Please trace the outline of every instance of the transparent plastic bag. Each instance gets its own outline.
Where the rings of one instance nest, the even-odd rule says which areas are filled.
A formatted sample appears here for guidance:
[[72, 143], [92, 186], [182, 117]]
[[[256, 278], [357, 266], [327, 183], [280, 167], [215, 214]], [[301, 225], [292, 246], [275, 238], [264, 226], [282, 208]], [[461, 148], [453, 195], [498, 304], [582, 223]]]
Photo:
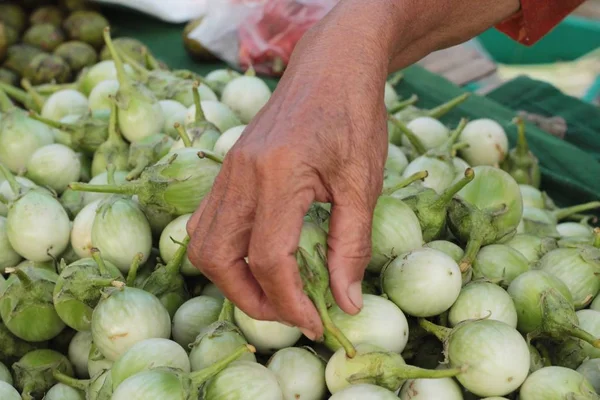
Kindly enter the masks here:
[[273, 76], [281, 75], [287, 64], [296, 44], [305, 32], [321, 19], [337, 4], [338, 0], [222, 0], [211, 3], [201, 23], [187, 36], [191, 39], [197, 41], [210, 52], [235, 68], [246, 69], [251, 65], [258, 73]]

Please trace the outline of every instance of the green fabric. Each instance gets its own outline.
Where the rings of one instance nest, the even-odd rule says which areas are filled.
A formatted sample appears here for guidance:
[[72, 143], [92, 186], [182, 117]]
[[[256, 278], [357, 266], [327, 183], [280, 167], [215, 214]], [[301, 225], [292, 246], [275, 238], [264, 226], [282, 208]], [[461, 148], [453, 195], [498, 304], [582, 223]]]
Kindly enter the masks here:
[[593, 105], [582, 101], [576, 98], [564, 95], [555, 87], [547, 83], [536, 81], [526, 77], [519, 77], [507, 83], [488, 94], [490, 98], [510, 108], [542, 115], [548, 117], [559, 116], [568, 121], [568, 130], [564, 139], [589, 153], [600, 161], [600, 109]]
[[[569, 143], [549, 135], [530, 124], [526, 126], [531, 149], [540, 159], [543, 175], [543, 187], [558, 204], [573, 204], [600, 199], [600, 164], [596, 161], [600, 156], [600, 111], [592, 112], [584, 111], [577, 102], [538, 82], [518, 80], [494, 92], [494, 97], [500, 101], [475, 95], [454, 111], [442, 119], [446, 124], [455, 125], [463, 116], [470, 119], [491, 118], [498, 121], [506, 130], [513, 145], [516, 137], [516, 128], [510, 123], [515, 115], [515, 108], [531, 111], [539, 111], [538, 107], [551, 114], [560, 113], [573, 128], [569, 133]], [[196, 64], [188, 57], [183, 47], [181, 33], [184, 25], [168, 24], [122, 8], [105, 9], [112, 26], [114, 36], [131, 36], [143, 41], [157, 57], [165, 61], [173, 68], [189, 69], [203, 74], [213, 69], [223, 67], [223, 64]], [[441, 77], [415, 66], [405, 70], [405, 79], [396, 87], [403, 98], [415, 93], [419, 96], [418, 107], [431, 108], [464, 92], [465, 91]], [[276, 80], [268, 79], [268, 84], [273, 88], [276, 84]], [[575, 146], [590, 149], [589, 153]]]

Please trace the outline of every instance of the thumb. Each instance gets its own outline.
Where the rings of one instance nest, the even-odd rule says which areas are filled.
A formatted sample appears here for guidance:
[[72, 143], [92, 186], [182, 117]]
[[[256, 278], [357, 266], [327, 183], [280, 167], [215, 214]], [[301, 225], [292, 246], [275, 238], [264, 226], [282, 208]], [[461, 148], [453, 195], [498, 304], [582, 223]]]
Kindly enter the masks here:
[[371, 229], [374, 205], [366, 205], [363, 198], [362, 201], [343, 204], [333, 204], [331, 212], [328, 240], [328, 263], [330, 274], [330, 284], [333, 296], [342, 310], [353, 315], [359, 312], [363, 307], [362, 292], [362, 282], [366, 267], [371, 257]]

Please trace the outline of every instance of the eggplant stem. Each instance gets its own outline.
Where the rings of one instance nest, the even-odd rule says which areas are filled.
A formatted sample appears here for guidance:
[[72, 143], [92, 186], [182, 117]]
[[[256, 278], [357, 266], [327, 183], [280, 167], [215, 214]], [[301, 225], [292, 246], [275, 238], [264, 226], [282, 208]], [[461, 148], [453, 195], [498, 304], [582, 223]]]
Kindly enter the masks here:
[[[44, 84], [38, 85], [34, 87], [36, 91], [42, 95], [50, 95], [55, 93], [61, 90], [72, 89], [80, 91], [78, 87], [79, 81], [67, 84]], [[82, 72], [88, 69], [89, 68], [84, 68]], [[83, 76], [83, 73], [79, 76]]]
[[527, 156], [529, 152], [528, 144], [527, 142], [525, 128], [525, 124], [524, 120], [520, 117], [516, 117], [512, 122], [517, 125], [518, 137], [516, 147], [518, 156]]
[[452, 151], [455, 152], [462, 149], [470, 147], [470, 144], [467, 142], [460, 142], [452, 145]]
[[74, 182], [69, 185], [69, 188], [75, 191], [79, 191], [99, 193], [110, 193], [128, 195], [133, 195], [137, 193], [138, 189], [138, 185], [134, 182], [129, 182], [124, 184], [116, 185], [112, 184], [100, 185], [76, 182]]
[[595, 201], [569, 207], [563, 208], [553, 211], [554, 215], [559, 221], [573, 214], [598, 208], [600, 208], [600, 201]]
[[570, 336], [575, 337], [584, 341], [590, 344], [596, 348], [600, 348], [600, 339], [594, 336], [586, 331], [575, 325], [573, 325], [566, 329], [566, 331]]
[[412, 94], [408, 99], [396, 102], [390, 109], [388, 112], [389, 114], [393, 114], [397, 113], [401, 111], [407, 107], [415, 104], [418, 102], [419, 98], [416, 94]]
[[201, 122], [206, 120], [206, 118], [202, 108], [200, 95], [199, 92], [199, 88], [200, 84], [198, 81], [194, 81], [192, 89], [193, 93], [193, 99], [195, 106], [195, 122]]
[[[23, 104], [27, 102], [29, 96], [28, 96], [27, 92], [23, 91], [23, 90], [11, 85], [4, 82], [0, 82], [0, 90], [4, 91], [5, 95], [7, 95], [11, 106], [12, 106], [11, 98]], [[4, 108], [2, 104], [2, 99], [4, 97], [0, 95], [0, 111]]]
[[413, 183], [420, 180], [422, 181], [428, 177], [428, 171], [420, 171], [413, 174], [407, 178], [403, 180], [396, 185], [390, 188], [383, 191], [382, 195], [391, 195], [397, 191], [408, 186]]
[[394, 369], [392, 373], [397, 376], [399, 376], [408, 379], [428, 379], [449, 378], [454, 377], [460, 374], [465, 372], [467, 368], [466, 366], [462, 367], [434, 370], [425, 369], [410, 365], [406, 364], [402, 365], [397, 365]]
[[396, 72], [388, 81], [388, 82], [391, 86], [395, 86], [399, 84], [404, 78], [404, 76], [403, 72], [399, 71], [401, 72]]
[[218, 163], [221, 164], [223, 163], [223, 158], [213, 152], [205, 150], [203, 150], [197, 153], [200, 158], [206, 158]]
[[108, 271], [105, 263], [101, 256], [100, 250], [96, 248], [91, 248], [90, 251], [91, 255], [93, 259], [96, 263], [97, 264], [100, 275], [104, 275], [108, 274]]
[[234, 319], [234, 309], [235, 307], [234, 303], [229, 300], [230, 299], [225, 298], [224, 301], [221, 311], [218, 318], [218, 321], [225, 321], [233, 323]]
[[80, 391], [85, 391], [89, 388], [90, 380], [79, 380], [75, 378], [69, 376], [57, 370], [53, 370], [53, 376], [57, 381], [75, 389], [82, 390]]
[[323, 298], [314, 298], [313, 301], [320, 316], [323, 324], [324, 329], [327, 335], [334, 337], [340, 344], [344, 350], [348, 358], [354, 358], [356, 355], [356, 348], [352, 343], [346, 336], [337, 326], [333, 321], [330, 316], [327, 309], [327, 304]]
[[593, 232], [594, 236], [593, 246], [597, 248], [600, 248], [600, 229], [599, 227], [595, 227]]
[[438, 209], [445, 208], [447, 205], [458, 192], [474, 179], [475, 174], [473, 169], [467, 168], [464, 173], [464, 177], [443, 191], [431, 205], [432, 208], [436, 208]]
[[427, 116], [432, 118], [439, 119], [464, 102], [471, 96], [471, 93], [465, 93], [437, 107], [427, 111]]
[[113, 60], [117, 74], [117, 79], [119, 82], [120, 87], [119, 91], [131, 86], [131, 83], [126, 73], [123, 62], [119, 54], [112, 41], [110, 27], [104, 27], [103, 34], [104, 40], [107, 47], [108, 48]]
[[8, 112], [9, 111], [17, 108], [10, 99], [4, 90], [0, 87], [0, 111], [4, 112]]
[[24, 77], [21, 81], [21, 85], [25, 90], [31, 97], [36, 105], [40, 110], [42, 109], [46, 101], [40, 94], [40, 93], [36, 91], [29, 80], [25, 78]]
[[9, 184], [9, 186], [11, 190], [15, 196], [18, 196], [21, 191], [22, 187], [16, 179], [15, 177], [9, 169], [1, 163], [0, 164], [0, 172], [4, 177]]
[[140, 76], [140, 80], [145, 82], [149, 79], [150, 71], [142, 65], [136, 60], [124, 52], [119, 52], [120, 55], [124, 62], [131, 66], [138, 74]]
[[315, 249], [323, 263], [318, 265], [312, 265], [309, 260], [309, 256], [307, 251], [301, 247], [296, 251], [299, 270], [303, 282], [304, 290], [313, 303], [321, 319], [325, 333], [335, 338], [344, 349], [348, 358], [354, 358], [356, 355], [356, 348], [345, 335], [336, 325], [331, 318], [328, 312], [327, 303], [325, 299], [325, 292], [329, 285], [329, 274], [326, 265], [326, 256], [323, 248], [320, 244], [316, 244]]
[[452, 329], [445, 327], [437, 325], [431, 322], [424, 318], [419, 318], [418, 321], [419, 325], [426, 331], [431, 334], [437, 337], [440, 341], [445, 342], [450, 335], [452, 331]]
[[126, 279], [126, 286], [133, 287], [134, 287], [135, 280], [137, 277], [137, 273], [144, 255], [142, 253], [138, 253], [133, 259]]
[[482, 245], [482, 240], [470, 238], [468, 242], [463, 257], [460, 262], [459, 265], [462, 274], [468, 271], [471, 267], [472, 263], [476, 256]]
[[192, 146], [192, 142], [184, 126], [183, 126], [178, 122], [174, 123], [174, 127], [176, 130], [183, 143], [186, 148], [191, 148]]
[[29, 113], [29, 117], [33, 119], [43, 123], [51, 127], [64, 131], [72, 131], [76, 128], [71, 124], [56, 121], [46, 118], [45, 118], [38, 114], [30, 110]]
[[159, 63], [146, 47], [145, 46], [144, 56], [147, 67], [151, 70], [155, 70], [160, 69], [160, 65]]
[[22, 269], [18, 268], [5, 268], [5, 273], [11, 274], [15, 274], [15, 275], [19, 280], [20, 281], [24, 288], [29, 290], [33, 286], [33, 282], [31, 279]]
[[224, 369], [231, 363], [238, 359], [243, 355], [247, 353], [255, 353], [256, 349], [251, 345], [247, 344], [239, 347], [237, 350], [206, 368], [190, 373], [189, 377], [193, 384], [198, 388], [205, 382], [213, 377]]
[[172, 259], [166, 264], [165, 268], [168, 274], [173, 276], [179, 274], [181, 268], [185, 257], [187, 253], [187, 247], [190, 241], [189, 235], [186, 235], [182, 242], [179, 243], [179, 247], [175, 253]]
[[413, 131], [408, 128], [407, 125], [398, 119], [390, 115], [388, 118], [408, 139], [413, 147], [414, 147], [416, 152], [420, 155], [426, 154], [427, 150], [425, 146], [421, 140], [415, 135]]
[[113, 96], [109, 94], [109, 98], [111, 101], [111, 109], [109, 118], [108, 131], [108, 136], [107, 141], [114, 142], [122, 142], [123, 140], [118, 129], [117, 122], [118, 124], [118, 110], [117, 103]]
[[256, 76], [256, 72], [254, 68], [252, 63], [250, 63], [249, 66], [244, 75], [245, 76], [251, 77], [255, 77]]
[[464, 118], [462, 118], [457, 126], [452, 132], [449, 137], [449, 141], [453, 144], [452, 149], [455, 149], [456, 146], [461, 145], [461, 143], [456, 143], [458, 139], [464, 130], [468, 122], [468, 119]]

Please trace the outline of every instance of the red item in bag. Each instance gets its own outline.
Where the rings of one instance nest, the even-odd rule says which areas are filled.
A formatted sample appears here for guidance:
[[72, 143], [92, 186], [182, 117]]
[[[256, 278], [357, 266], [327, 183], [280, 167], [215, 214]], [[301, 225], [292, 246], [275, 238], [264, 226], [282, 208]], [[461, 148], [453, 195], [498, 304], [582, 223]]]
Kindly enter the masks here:
[[[302, 36], [317, 22], [324, 17], [334, 5], [333, 1], [319, 2], [310, 2], [295, 0], [269, 0], [264, 6], [263, 12], [259, 14], [251, 14], [245, 22], [239, 28], [239, 64], [245, 69], [252, 65], [258, 73], [272, 75], [281, 75], [289, 60], [295, 46]], [[323, 3], [329, 3], [328, 7], [323, 5]]]

